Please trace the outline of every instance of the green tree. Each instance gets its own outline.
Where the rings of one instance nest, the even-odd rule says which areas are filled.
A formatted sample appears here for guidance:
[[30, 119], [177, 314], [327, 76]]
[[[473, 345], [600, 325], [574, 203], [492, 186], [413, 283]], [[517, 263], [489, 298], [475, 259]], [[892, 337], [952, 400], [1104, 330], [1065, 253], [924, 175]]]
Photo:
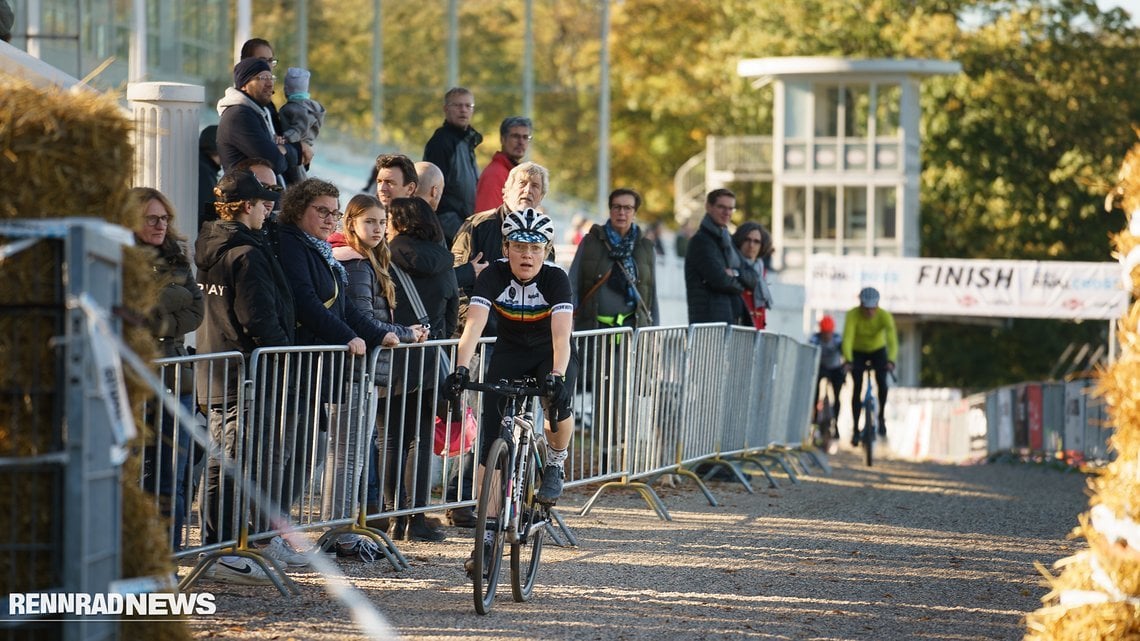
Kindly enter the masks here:
[[[922, 252], [928, 256], [1101, 261], [1109, 256], [1108, 234], [1122, 225], [1121, 213], [1103, 214], [1103, 197], [1132, 139], [1140, 108], [1131, 83], [1140, 55], [1137, 31], [1120, 11], [1101, 12], [1093, 0], [800, 0], [796, 2], [626, 0], [611, 4], [611, 182], [636, 188], [646, 196], [646, 220], [670, 217], [673, 173], [689, 158], [703, 150], [708, 135], [770, 134], [773, 98], [768, 88], [754, 89], [736, 74], [737, 63], [744, 58], [799, 55], [936, 58], [961, 61], [964, 72], [955, 77], [928, 79], [923, 86]], [[534, 0], [536, 136], [531, 157], [551, 169], [554, 194], [591, 203], [596, 192], [600, 3], [596, 0]], [[384, 126], [381, 139], [366, 142], [400, 149], [415, 157], [442, 119], [440, 100], [446, 88], [447, 2], [398, 3], [387, 0], [384, 4]], [[925, 384], [968, 385], [1045, 376], [1067, 342], [1103, 340], [1104, 324], [1014, 320], [996, 328], [931, 323], [923, 327]], [[473, 123], [487, 138], [477, 155], [483, 165], [498, 146], [498, 121], [521, 111], [524, 3], [514, 0], [459, 2], [460, 83], [474, 90], [478, 106]], [[310, 4], [310, 65], [314, 72], [314, 91], [329, 107], [331, 123], [361, 140], [370, 129], [371, 1]], [[295, 37], [293, 3], [255, 1], [255, 33], [281, 34], [270, 39], [285, 53]], [[751, 185], [743, 194], [749, 215], [765, 220], [771, 191]], [[1001, 355], [980, 364], [958, 356], [979, 353]]]

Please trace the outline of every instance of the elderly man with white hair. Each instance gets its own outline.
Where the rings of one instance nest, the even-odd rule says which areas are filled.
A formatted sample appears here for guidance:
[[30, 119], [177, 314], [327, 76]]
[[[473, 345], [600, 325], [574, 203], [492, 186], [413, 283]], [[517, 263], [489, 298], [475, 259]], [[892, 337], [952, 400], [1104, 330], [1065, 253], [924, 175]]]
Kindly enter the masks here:
[[[490, 263], [504, 257], [504, 247], [502, 229], [503, 222], [508, 214], [530, 208], [541, 211], [541, 203], [549, 189], [549, 174], [546, 168], [533, 162], [522, 162], [510, 171], [503, 189], [503, 204], [496, 208], [476, 213], [462, 224], [452, 246], [455, 273], [461, 293], [459, 316], [459, 332], [466, 320], [467, 304], [477, 277]], [[470, 507], [448, 510], [448, 516], [452, 524], [461, 527], [474, 527], [475, 518]], [[445, 496], [451, 501], [457, 494], [457, 483], [461, 482], [454, 474], [459, 469], [470, 470], [470, 458], [467, 465], [453, 466], [453, 476], [449, 480]], [[487, 319], [482, 336], [497, 336], [497, 323], [493, 316]], [[465, 500], [473, 497], [470, 474], [462, 479], [463, 489], [461, 498]], [[547, 259], [553, 259], [552, 253]]]

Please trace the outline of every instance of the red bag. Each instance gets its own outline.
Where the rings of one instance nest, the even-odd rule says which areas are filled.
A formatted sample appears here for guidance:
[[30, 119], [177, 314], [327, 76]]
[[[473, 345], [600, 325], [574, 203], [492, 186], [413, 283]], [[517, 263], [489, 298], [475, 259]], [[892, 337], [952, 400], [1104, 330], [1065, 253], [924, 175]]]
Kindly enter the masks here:
[[451, 457], [467, 453], [472, 449], [478, 430], [478, 424], [473, 409], [468, 406], [462, 421], [451, 421], [449, 425], [437, 416], [435, 420], [434, 445], [434, 452], [438, 455]]

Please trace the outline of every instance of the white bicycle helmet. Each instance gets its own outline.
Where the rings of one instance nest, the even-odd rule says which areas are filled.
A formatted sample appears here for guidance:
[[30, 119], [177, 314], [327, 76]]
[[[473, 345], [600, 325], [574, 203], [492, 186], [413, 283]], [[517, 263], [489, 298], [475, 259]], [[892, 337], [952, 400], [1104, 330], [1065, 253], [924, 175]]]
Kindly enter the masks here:
[[866, 287], [861, 290], [859, 294], [859, 301], [862, 306], [868, 308], [873, 308], [878, 306], [880, 295], [876, 289], [871, 287]]
[[504, 240], [529, 243], [549, 243], [553, 241], [554, 235], [554, 228], [551, 219], [543, 213], [532, 208], [527, 209], [507, 214], [502, 225], [502, 233]]

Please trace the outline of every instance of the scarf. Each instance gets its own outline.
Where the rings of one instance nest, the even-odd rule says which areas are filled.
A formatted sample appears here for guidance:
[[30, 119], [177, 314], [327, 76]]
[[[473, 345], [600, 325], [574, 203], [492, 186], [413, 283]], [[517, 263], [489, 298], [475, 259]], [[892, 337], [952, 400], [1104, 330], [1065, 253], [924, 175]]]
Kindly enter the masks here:
[[319, 252], [340, 282], [342, 289], [347, 286], [348, 280], [346, 271], [343, 265], [334, 258], [331, 245], [327, 242], [321, 240], [302, 231], [303, 237], [308, 244]]
[[766, 281], [766, 270], [763, 263], [763, 259], [758, 257], [756, 260], [752, 261], [745, 259], [745, 263], [749, 266], [757, 273], [758, 277], [757, 285], [753, 290], [753, 300], [755, 305], [770, 309], [773, 307], [773, 301], [770, 289]]
[[[638, 276], [636, 265], [632, 257], [633, 249], [640, 235], [639, 227], [634, 223], [623, 239], [612, 226], [609, 220], [603, 226], [609, 252], [609, 258], [620, 264], [629, 275], [636, 281]], [[616, 269], [611, 272], [607, 285], [624, 294], [627, 301], [637, 301], [635, 283], [627, 280], [621, 269]]]
[[700, 223], [701, 229], [711, 234], [716, 238], [726, 262], [728, 268], [739, 269], [743, 263], [743, 259], [733, 244], [727, 228], [723, 228], [716, 225], [707, 213]]

